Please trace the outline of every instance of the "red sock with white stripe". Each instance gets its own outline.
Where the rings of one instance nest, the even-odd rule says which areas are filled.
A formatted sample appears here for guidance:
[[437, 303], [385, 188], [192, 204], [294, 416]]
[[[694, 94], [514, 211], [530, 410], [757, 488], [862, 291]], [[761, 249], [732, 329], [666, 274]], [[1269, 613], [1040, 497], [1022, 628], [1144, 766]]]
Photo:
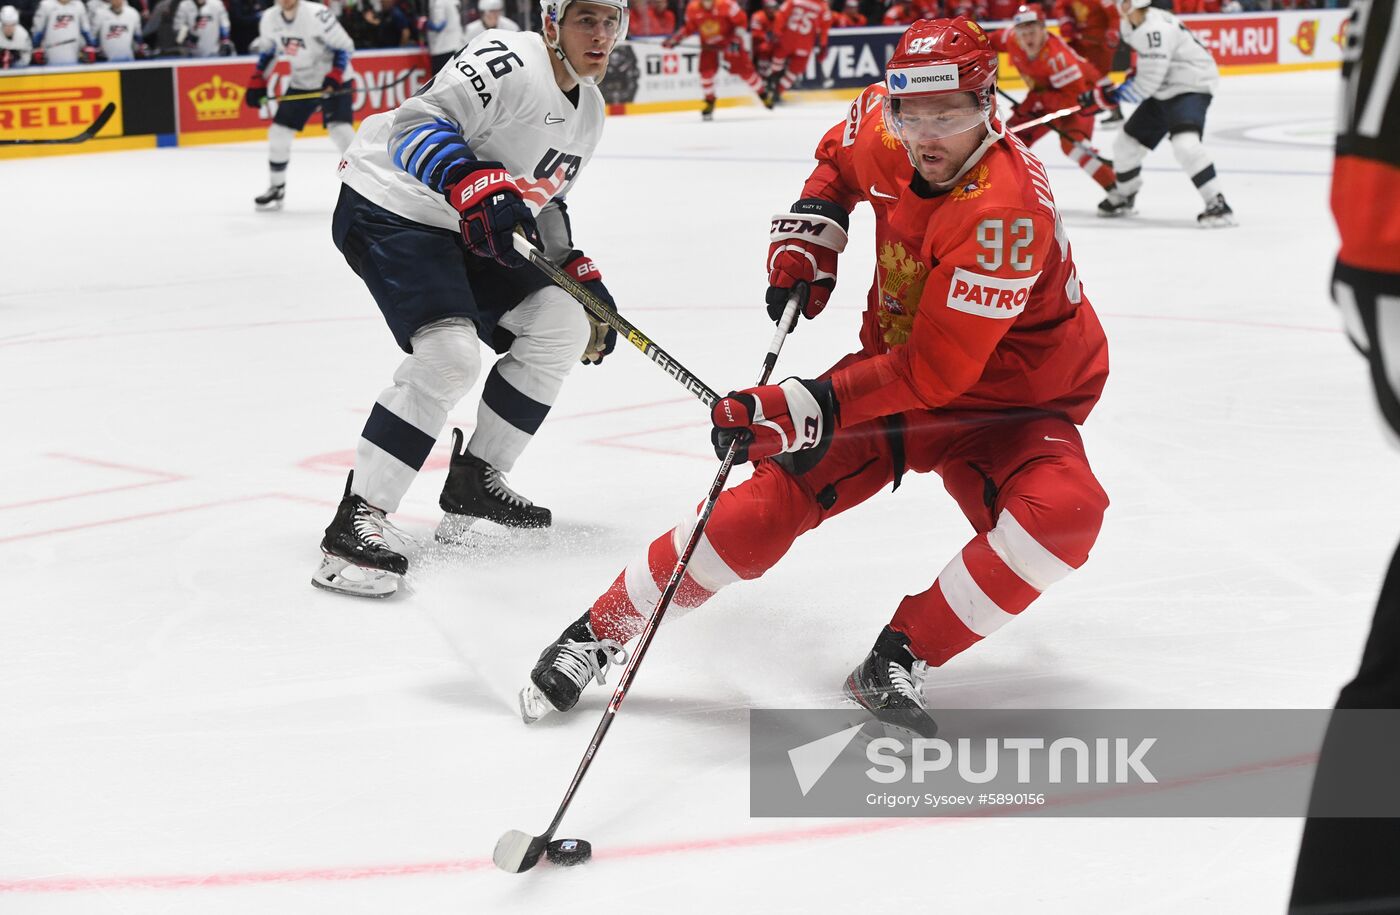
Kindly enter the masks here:
[[[675, 545], [676, 533], [674, 529], [653, 540], [645, 555], [629, 564], [604, 594], [597, 599], [590, 610], [590, 623], [594, 633], [599, 639], [608, 638], [625, 644], [640, 633], [674, 570], [678, 557]], [[713, 592], [698, 585], [688, 572], [682, 579], [673, 602], [674, 606], [685, 608], [697, 607], [713, 596]]]

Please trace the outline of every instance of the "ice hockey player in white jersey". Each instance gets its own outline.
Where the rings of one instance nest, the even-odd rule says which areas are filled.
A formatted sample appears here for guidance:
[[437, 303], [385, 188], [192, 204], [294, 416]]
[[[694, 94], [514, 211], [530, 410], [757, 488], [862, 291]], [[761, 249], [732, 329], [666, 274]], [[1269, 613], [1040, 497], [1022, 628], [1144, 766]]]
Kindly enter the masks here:
[[230, 19], [222, 0], [181, 0], [176, 10], [174, 21], [176, 44], [188, 49], [192, 57], [231, 56], [234, 50], [230, 37]]
[[465, 30], [465, 41], [470, 42], [483, 32], [492, 29], [498, 29], [508, 31], [519, 31], [520, 27], [517, 23], [505, 16], [503, 0], [480, 0], [477, 7], [479, 18], [468, 24]]
[[435, 73], [465, 45], [466, 41], [463, 30], [461, 0], [431, 0], [428, 14], [422, 28], [426, 35], [428, 52], [430, 56], [431, 72]]
[[374, 404], [357, 445], [355, 463], [338, 510], [321, 544], [325, 557], [312, 582], [320, 587], [374, 598], [392, 593], [408, 567], [407, 557], [384, 538], [385, 514], [394, 512], [428, 457], [451, 411], [483, 372], [480, 341], [501, 355], [487, 373], [471, 441], [454, 428], [451, 461], [439, 503], [445, 514], [437, 538], [456, 543], [478, 519], [519, 528], [550, 526], [553, 514], [511, 489], [506, 478], [546, 417], [574, 363], [599, 363], [615, 346], [616, 333], [587, 317], [580, 305], [516, 252], [512, 241], [517, 229], [596, 296], [613, 303], [595, 263], [575, 247], [563, 199], [586, 167], [600, 139], [605, 108], [597, 83], [606, 72], [610, 51], [628, 30], [627, 0], [542, 0], [543, 33], [484, 31], [399, 109], [367, 118], [340, 167], [343, 186], [333, 221], [333, 240], [374, 297], [399, 347], [408, 354]]
[[270, 187], [254, 201], [258, 209], [281, 209], [285, 196], [286, 173], [293, 139], [319, 107], [328, 134], [342, 155], [354, 138], [351, 59], [354, 44], [327, 6], [308, 0], [278, 0], [261, 14], [259, 35], [250, 48], [260, 56], [245, 95], [245, 105], [259, 110], [267, 97], [268, 80], [280, 56], [290, 61], [290, 84], [284, 95], [321, 91], [323, 98], [297, 99], [278, 103], [269, 132], [269, 157]]
[[19, 23], [19, 13], [13, 5], [0, 6], [0, 69], [18, 69], [29, 65], [33, 47], [29, 34]]
[[1222, 193], [1213, 160], [1202, 144], [1206, 114], [1219, 79], [1218, 65], [1198, 37], [1171, 13], [1151, 5], [1151, 0], [1120, 0], [1121, 35], [1137, 56], [1136, 72], [1119, 86], [1099, 85], [1079, 99], [1085, 108], [1108, 108], [1121, 102], [1140, 102], [1114, 142], [1113, 159], [1117, 182], [1098, 207], [1100, 216], [1115, 217], [1135, 214], [1135, 198], [1142, 185], [1141, 166], [1148, 152], [1156, 147], [1164, 137], [1169, 137], [1174, 155], [1207, 205], [1196, 219], [1201, 227], [1234, 226], [1233, 212]]
[[91, 63], [95, 58], [92, 29], [86, 9], [79, 0], [42, 0], [33, 17], [32, 41], [33, 45], [32, 64], [72, 65], [80, 62]]
[[135, 60], [141, 45], [141, 21], [136, 9], [124, 0], [111, 0], [110, 5], [98, 11], [94, 21], [98, 50], [107, 61], [114, 62]]

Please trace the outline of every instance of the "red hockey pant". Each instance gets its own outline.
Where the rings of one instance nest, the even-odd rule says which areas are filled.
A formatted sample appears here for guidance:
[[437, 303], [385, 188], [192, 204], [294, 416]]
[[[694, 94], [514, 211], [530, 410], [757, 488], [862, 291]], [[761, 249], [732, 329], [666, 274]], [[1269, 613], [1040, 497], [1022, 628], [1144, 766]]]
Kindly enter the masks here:
[[813, 51], [813, 39], [811, 35], [805, 36], [787, 32], [779, 40], [773, 55], [773, 72], [780, 74], [779, 88], [784, 91], [790, 88], [806, 71], [808, 60]]
[[[1091, 140], [1095, 124], [1093, 115], [1076, 114], [1067, 116], [1018, 132], [1017, 135], [1028, 148], [1053, 130], [1058, 129], [1062, 151], [1095, 181], [1107, 190], [1116, 180], [1112, 167], [1100, 158]], [[1057, 110], [1078, 105], [1076, 97], [1068, 93], [1033, 91], [1027, 95], [1007, 124], [1008, 129], [1013, 129], [1020, 125]]]
[[712, 100], [716, 97], [715, 80], [721, 57], [727, 70], [746, 82], [754, 91], [762, 91], [762, 84], [754, 70], [753, 64], [748, 55], [742, 52], [732, 53], [725, 48], [701, 48], [699, 62], [699, 71], [704, 100]]
[[[914, 654], [936, 667], [1013, 619], [1050, 586], [1086, 562], [1109, 501], [1091, 471], [1076, 426], [1062, 416], [1028, 411], [997, 413], [912, 412], [837, 431], [827, 456], [809, 473], [796, 477], [770, 459], [758, 464], [751, 479], [722, 493], [675, 598], [677, 607], [696, 607], [728, 583], [758, 577], [778, 562], [800, 535], [860, 504], [894, 482], [901, 457], [909, 472], [936, 472], [977, 533], [923, 591], [901, 599], [890, 624], [909, 637]], [[638, 633], [660, 594], [695, 523], [693, 517], [654, 541], [592, 606], [590, 619], [597, 636], [626, 642]], [[902, 537], [868, 545], [871, 551], [886, 550], [909, 539]], [[910, 561], [923, 561], [915, 534]]]

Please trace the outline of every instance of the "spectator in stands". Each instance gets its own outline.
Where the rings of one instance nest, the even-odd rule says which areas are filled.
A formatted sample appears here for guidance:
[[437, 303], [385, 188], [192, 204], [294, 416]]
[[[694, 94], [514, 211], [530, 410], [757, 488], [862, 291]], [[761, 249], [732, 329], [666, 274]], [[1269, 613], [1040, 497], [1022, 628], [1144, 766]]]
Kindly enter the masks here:
[[868, 19], [861, 13], [860, 0], [846, 0], [842, 9], [835, 14], [834, 26], [839, 28], [858, 27], [867, 25]]
[[1216, 13], [1221, 12], [1221, 0], [1174, 0], [1174, 11], [1178, 14], [1193, 14]]
[[174, 24], [175, 14], [178, 5], [177, 0], [158, 0], [143, 25], [142, 34], [143, 42], [154, 55], [161, 56], [177, 53], [176, 33]]
[[668, 36], [676, 30], [675, 14], [668, 7], [666, 0], [633, 0], [629, 24], [629, 35], [646, 36]]
[[374, 48], [396, 48], [414, 45], [413, 24], [409, 17], [396, 0], [380, 0], [380, 9], [377, 19], [377, 28], [374, 40]]
[[919, 16], [912, 3], [905, 0], [892, 0], [885, 12], [881, 22], [885, 26], [906, 26], [911, 24], [919, 18]]
[[467, 25], [464, 36], [468, 43], [484, 31], [490, 29], [502, 29], [508, 31], [521, 31], [520, 25], [504, 15], [504, 5], [503, 0], [479, 0], [477, 8], [480, 17]]

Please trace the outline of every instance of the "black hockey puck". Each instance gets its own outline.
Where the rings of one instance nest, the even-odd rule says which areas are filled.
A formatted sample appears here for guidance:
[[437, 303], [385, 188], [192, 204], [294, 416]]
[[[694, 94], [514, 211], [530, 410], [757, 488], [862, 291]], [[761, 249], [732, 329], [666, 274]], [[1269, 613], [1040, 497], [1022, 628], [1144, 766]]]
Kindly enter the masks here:
[[563, 866], [571, 866], [586, 863], [591, 857], [591, 845], [588, 841], [580, 839], [557, 839], [549, 843], [546, 848], [546, 855], [549, 861], [555, 864]]

